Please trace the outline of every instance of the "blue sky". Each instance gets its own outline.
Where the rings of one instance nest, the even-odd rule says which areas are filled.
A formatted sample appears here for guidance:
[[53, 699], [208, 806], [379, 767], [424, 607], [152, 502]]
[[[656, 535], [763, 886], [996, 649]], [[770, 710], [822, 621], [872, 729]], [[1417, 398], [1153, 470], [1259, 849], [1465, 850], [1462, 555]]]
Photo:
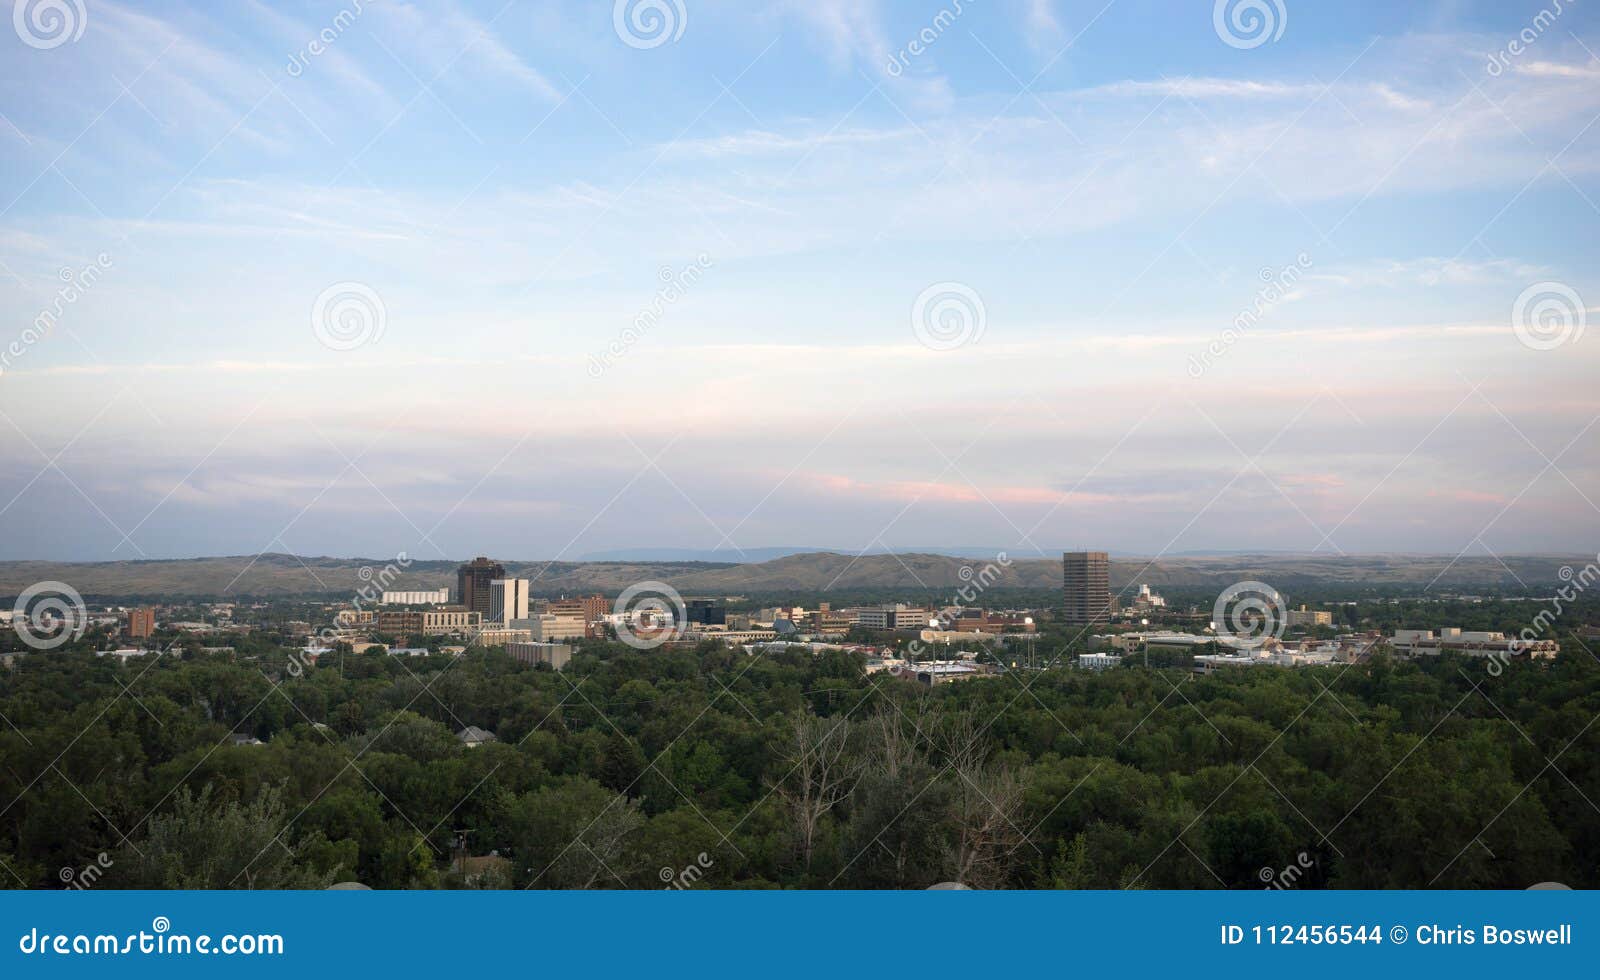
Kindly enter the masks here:
[[749, 3], [659, 0], [668, 33], [629, 32], [631, 4], [485, 2], [204, 4], [21, 0], [0, 43], [0, 424], [0, 557], [98, 559], [294, 551], [307, 554], [562, 557], [633, 546], [724, 550], [804, 543], [841, 548], [992, 545], [1022, 556], [1088, 544], [1144, 554], [1213, 548], [1501, 553], [1600, 548], [1595, 328], [1600, 148], [1600, 35], [1592, 9], [1518, 2], [1381, 4], [1245, 0], [1241, 31], [1211, 3], [1034, 1]]

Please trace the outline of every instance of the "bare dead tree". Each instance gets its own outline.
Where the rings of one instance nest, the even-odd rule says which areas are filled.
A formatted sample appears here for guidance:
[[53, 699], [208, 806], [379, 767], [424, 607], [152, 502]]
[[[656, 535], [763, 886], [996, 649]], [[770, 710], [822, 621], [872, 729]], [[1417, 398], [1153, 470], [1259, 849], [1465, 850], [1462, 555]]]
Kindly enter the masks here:
[[544, 876], [546, 887], [577, 889], [592, 889], [616, 883], [626, 888], [626, 882], [618, 876], [616, 869], [620, 866], [628, 840], [644, 827], [645, 821], [639, 801], [618, 794], [560, 856]]
[[800, 713], [794, 717], [788, 742], [782, 760], [788, 773], [772, 787], [792, 815], [804, 865], [809, 869], [815, 850], [817, 833], [822, 820], [837, 804], [848, 796], [861, 774], [861, 763], [849, 748], [850, 724], [846, 718], [824, 719], [808, 713]]
[[919, 698], [905, 708], [888, 705], [883, 707], [866, 723], [867, 735], [872, 745], [868, 753], [869, 765], [886, 779], [896, 781], [902, 780], [922, 756], [926, 749], [927, 734], [936, 722], [938, 713], [925, 698]]
[[992, 743], [987, 726], [970, 711], [952, 712], [937, 719], [930, 733], [935, 748], [942, 757], [945, 765], [959, 772], [976, 772], [983, 768], [989, 756]]
[[1023, 783], [1009, 767], [990, 763], [994, 741], [987, 722], [969, 710], [943, 714], [929, 732], [934, 749], [953, 780], [951, 873], [954, 879], [975, 888], [1001, 887], [1009, 878], [1016, 852], [1028, 842], [1019, 824], [1023, 806]]
[[954, 879], [977, 889], [990, 889], [1003, 886], [1008, 880], [1018, 851], [1026, 844], [1027, 838], [1019, 824], [1023, 806], [1023, 784], [1008, 767], [966, 768], [956, 766], [957, 787], [953, 863]]

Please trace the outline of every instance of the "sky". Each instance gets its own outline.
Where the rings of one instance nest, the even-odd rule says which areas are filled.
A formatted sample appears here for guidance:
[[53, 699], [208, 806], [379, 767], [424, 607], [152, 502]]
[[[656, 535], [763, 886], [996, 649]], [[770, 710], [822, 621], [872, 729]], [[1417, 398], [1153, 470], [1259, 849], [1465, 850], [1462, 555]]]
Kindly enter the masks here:
[[0, 53], [0, 559], [100, 560], [251, 554], [569, 559], [616, 549], [872, 548], [995, 547], [1026, 558], [1082, 547], [1148, 555], [1213, 549], [1492, 555], [1600, 550], [1600, 124], [1600, 17], [1591, 5], [1517, 2], [1314, 3], [1303, 0], [918, 0], [520, 2], [457, 0], [203, 3], [17, 0]]

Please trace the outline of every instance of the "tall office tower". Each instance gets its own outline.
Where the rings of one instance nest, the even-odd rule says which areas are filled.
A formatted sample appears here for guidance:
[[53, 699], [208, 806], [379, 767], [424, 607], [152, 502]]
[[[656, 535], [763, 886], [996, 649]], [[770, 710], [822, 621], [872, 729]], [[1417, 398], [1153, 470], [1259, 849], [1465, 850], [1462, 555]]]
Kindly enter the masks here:
[[582, 599], [586, 621], [591, 624], [599, 622], [612, 612], [612, 601], [597, 593]]
[[1107, 552], [1066, 552], [1063, 556], [1063, 581], [1064, 607], [1063, 622], [1070, 625], [1087, 626], [1108, 623], [1111, 604], [1109, 585], [1109, 558]]
[[458, 568], [457, 601], [469, 611], [477, 611], [487, 618], [490, 612], [491, 600], [490, 584], [495, 580], [507, 578], [503, 565], [481, 556]]
[[128, 609], [126, 630], [129, 637], [135, 639], [148, 638], [153, 635], [155, 627], [154, 609], [150, 607], [140, 607]]
[[504, 626], [509, 626], [512, 620], [529, 619], [529, 593], [530, 583], [528, 579], [504, 578], [490, 581], [490, 604], [485, 620]]

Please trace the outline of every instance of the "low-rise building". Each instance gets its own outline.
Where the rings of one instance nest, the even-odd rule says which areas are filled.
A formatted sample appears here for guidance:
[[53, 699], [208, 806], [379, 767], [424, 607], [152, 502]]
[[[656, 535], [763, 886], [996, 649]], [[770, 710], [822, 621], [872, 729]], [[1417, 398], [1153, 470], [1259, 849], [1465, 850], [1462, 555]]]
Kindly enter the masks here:
[[1153, 592], [1149, 584], [1141, 584], [1137, 594], [1131, 604], [1132, 608], [1137, 611], [1145, 611], [1165, 608], [1167, 604], [1165, 598]]
[[448, 587], [434, 590], [392, 591], [384, 591], [381, 596], [381, 605], [444, 605], [450, 602], [450, 592]]
[[482, 614], [459, 607], [452, 608], [393, 611], [381, 611], [378, 616], [378, 629], [382, 632], [393, 635], [421, 635], [428, 636], [478, 632], [482, 627]]
[[[788, 623], [793, 630], [807, 630], [813, 622], [815, 614], [806, 610], [800, 606], [779, 606], [759, 609], [754, 616], [752, 626], [770, 626], [777, 629], [780, 622]], [[721, 625], [729, 625], [725, 614], [721, 622], [698, 623], [693, 620], [689, 620], [690, 626], [700, 626], [713, 627]]]
[[530, 642], [560, 642], [584, 638], [588, 635], [589, 627], [582, 614], [545, 612], [525, 619], [514, 620], [511, 624], [512, 628], [528, 630]]
[[1404, 656], [1431, 656], [1446, 652], [1462, 653], [1469, 656], [1505, 658], [1525, 655], [1537, 659], [1553, 659], [1561, 648], [1554, 640], [1523, 640], [1500, 632], [1466, 631], [1451, 627], [1437, 631], [1408, 629], [1397, 630], [1389, 642], [1397, 654]]
[[143, 649], [127, 648], [121, 648], [112, 650], [96, 651], [96, 655], [101, 657], [110, 656], [118, 658], [122, 663], [126, 663], [130, 658], [137, 657], [142, 657], [146, 655], [147, 651]]
[[1077, 662], [1079, 669], [1094, 670], [1104, 670], [1119, 667], [1124, 659], [1121, 655], [1102, 653], [1079, 654]]
[[692, 643], [707, 640], [714, 640], [729, 645], [739, 645], [774, 640], [779, 634], [774, 630], [763, 630], [759, 629], [741, 630], [718, 629], [708, 628], [687, 631], [681, 639]]
[[1285, 618], [1285, 625], [1289, 628], [1309, 628], [1319, 626], [1331, 626], [1333, 621], [1333, 615], [1331, 611], [1313, 610], [1308, 609], [1303, 603], [1298, 610], [1287, 610]]
[[1209, 655], [1202, 654], [1194, 657], [1193, 669], [1195, 673], [1208, 674], [1220, 667], [1270, 667], [1287, 668], [1330, 665], [1341, 662], [1349, 655], [1346, 648], [1335, 645], [1295, 649], [1278, 644], [1249, 651], [1238, 651]]
[[548, 664], [557, 670], [564, 669], [571, 660], [573, 648], [570, 644], [539, 642], [513, 642], [507, 644], [506, 651], [514, 659], [525, 664]]
[[1190, 649], [1216, 643], [1226, 646], [1230, 644], [1231, 638], [1163, 630], [1091, 636], [1089, 645], [1112, 649], [1126, 654], [1148, 648]]
[[926, 628], [919, 632], [919, 640], [924, 643], [941, 643], [946, 644], [962, 642], [996, 642], [999, 632], [946, 630]]
[[584, 624], [586, 638], [595, 638], [603, 635], [603, 621], [612, 612], [611, 601], [598, 593], [587, 597], [554, 599], [542, 601], [537, 604], [537, 614], [547, 613], [579, 620]]
[[458, 740], [466, 747], [473, 748], [497, 741], [497, 737], [493, 733], [475, 726], [467, 726], [457, 733]]
[[[845, 611], [819, 610], [815, 616], [815, 627], [819, 632], [828, 633], [846, 633], [853, 626], [858, 624], [855, 614]], [[732, 621], [730, 617], [730, 626]]]
[[504, 628], [493, 626], [480, 630], [476, 635], [476, 642], [483, 647], [502, 646], [517, 642], [531, 642], [534, 638], [531, 629], [511, 628]]
[[942, 662], [906, 664], [891, 670], [893, 676], [927, 686], [933, 686], [971, 679], [985, 675], [979, 668], [964, 663]]
[[883, 630], [896, 630], [921, 629], [930, 625], [931, 613], [927, 610], [898, 604], [861, 608], [857, 613], [857, 624], [864, 628]]

